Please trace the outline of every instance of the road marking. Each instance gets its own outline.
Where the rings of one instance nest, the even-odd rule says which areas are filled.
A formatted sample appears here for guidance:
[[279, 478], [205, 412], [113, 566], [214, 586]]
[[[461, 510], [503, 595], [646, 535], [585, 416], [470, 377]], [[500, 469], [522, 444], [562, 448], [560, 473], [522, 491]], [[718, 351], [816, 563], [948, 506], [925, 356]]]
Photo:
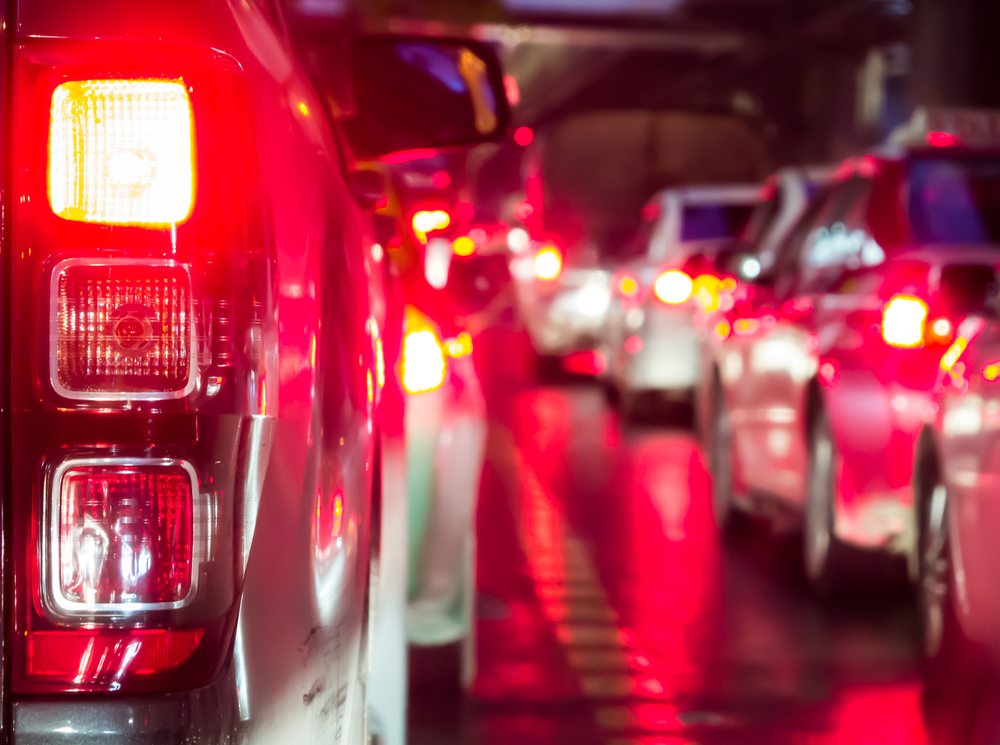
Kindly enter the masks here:
[[[638, 739], [621, 737], [622, 733], [632, 730], [647, 732], [662, 730], [665, 722], [673, 729], [680, 726], [675, 707], [664, 706], [662, 717], [636, 717], [635, 706], [607, 707], [607, 702], [623, 699], [662, 699], [666, 693], [664, 683], [650, 672], [650, 656], [636, 644], [635, 634], [621, 625], [620, 615], [611, 603], [586, 544], [567, 523], [559, 505], [520, 450], [509, 430], [492, 427], [490, 454], [494, 464], [506, 466], [501, 472], [513, 475], [514, 487], [507, 490], [513, 497], [515, 524], [542, 613], [551, 625], [583, 694], [595, 704], [595, 722], [612, 743], [636, 743]], [[674, 743], [672, 738], [668, 741], [658, 736], [655, 742]], [[689, 742], [682, 738], [676, 745]]]

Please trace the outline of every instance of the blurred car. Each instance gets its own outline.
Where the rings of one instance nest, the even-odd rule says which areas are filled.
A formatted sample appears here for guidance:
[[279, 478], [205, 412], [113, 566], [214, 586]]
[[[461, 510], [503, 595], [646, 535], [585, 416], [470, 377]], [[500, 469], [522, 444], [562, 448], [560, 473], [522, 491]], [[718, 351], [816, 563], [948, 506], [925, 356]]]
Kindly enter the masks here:
[[944, 674], [963, 674], [962, 663], [968, 661], [969, 640], [1000, 658], [1000, 595], [997, 591], [1000, 551], [993, 528], [997, 516], [996, 487], [1000, 480], [1000, 462], [997, 457], [998, 429], [995, 423], [1000, 381], [1000, 285], [993, 284], [985, 312], [970, 317], [959, 326], [956, 340], [941, 360], [935, 405], [919, 438], [914, 464], [913, 493], [919, 539], [919, 601], [929, 685], [946, 684], [946, 680], [934, 680]]
[[569, 251], [557, 240], [532, 241], [527, 251], [516, 253], [510, 261], [510, 269], [516, 296], [518, 315], [526, 328], [532, 348], [538, 358], [543, 373], [560, 364], [562, 359], [574, 353], [593, 350], [598, 343], [610, 302], [610, 271], [598, 257], [600, 252], [594, 244], [576, 245]]
[[778, 249], [789, 230], [832, 176], [834, 168], [822, 165], [802, 166], [787, 166], [777, 170], [766, 179], [758, 202], [748, 222], [746, 230], [740, 238], [742, 252], [756, 260], [757, 264], [750, 263], [743, 271], [751, 279], [762, 272], [769, 271], [776, 257]]
[[[0, 29], [11, 58], [3, 73], [8, 99], [4, 181], [6, 399], [3, 513], [5, 641], [3, 648], [4, 739], [10, 743], [368, 742], [368, 681], [381, 503], [380, 286], [369, 221], [370, 194], [351, 167], [340, 121], [329, 118], [326, 97], [293, 51], [277, 3], [154, 3], [126, 13], [121, 3], [95, 2], [85, 8], [57, 0], [14, 6]], [[452, 40], [358, 38], [338, 65], [341, 77], [360, 70], [361, 89], [392, 93], [394, 109], [422, 126], [405, 128], [371, 100], [360, 96], [352, 115], [367, 155], [488, 138], [506, 119], [499, 109], [488, 128], [471, 100], [503, 100], [498, 64], [488, 48]], [[455, 87], [459, 57], [491, 75]], [[428, 95], [456, 103], [438, 118], [426, 112]], [[437, 59], [433, 72], [407, 61], [420, 56]]]
[[829, 589], [844, 580], [849, 547], [861, 547], [906, 557], [912, 575], [916, 574], [917, 533], [910, 486], [915, 442], [929, 407], [939, 362], [955, 337], [956, 324], [986, 301], [1000, 254], [994, 242], [1000, 239], [996, 201], [1000, 192], [1000, 163], [994, 151], [976, 149], [932, 132], [928, 137], [897, 144], [843, 163], [834, 182], [809, 208], [782, 244], [771, 271], [737, 300], [725, 320], [726, 340], [712, 374], [710, 454], [716, 520], [724, 530], [738, 520], [740, 510], [775, 512], [803, 526], [803, 560], [807, 576], [818, 589]]
[[[486, 417], [480, 383], [472, 358], [474, 338], [504, 307], [510, 308], [508, 257], [503, 226], [468, 224], [458, 194], [459, 176], [453, 152], [445, 162], [444, 156], [368, 165], [385, 175], [390, 186], [387, 202], [379, 211], [379, 224], [393, 274], [391, 300], [392, 314], [402, 320], [402, 340], [397, 367], [403, 395], [406, 460], [407, 522], [406, 637], [409, 645], [443, 650], [434, 656], [435, 677], [444, 684], [441, 690], [460, 690], [471, 684], [475, 671], [474, 603], [475, 599], [475, 514], [485, 447]], [[457, 656], [445, 648], [460, 644]]]
[[717, 308], [719, 292], [727, 278], [721, 276], [715, 260], [725, 241], [741, 235], [761, 197], [761, 188], [753, 185], [719, 185], [666, 190], [656, 195], [643, 210], [643, 225], [624, 262], [614, 271], [611, 303], [601, 330], [600, 351], [605, 363], [603, 376], [607, 387], [626, 415], [631, 414], [641, 397], [654, 393], [673, 401], [689, 400], [701, 372], [698, 337], [694, 321], [700, 310]]
[[718, 302], [701, 309], [695, 320], [702, 366], [695, 391], [695, 429], [704, 443], [711, 426], [711, 398], [714, 393], [712, 371], [717, 368], [721, 347], [732, 333], [727, 314], [732, 308], [737, 297], [753, 291], [752, 286], [762, 274], [767, 277], [770, 273], [779, 249], [788, 233], [824, 186], [833, 177], [833, 167], [815, 166], [788, 166], [778, 170], [768, 177], [762, 190], [761, 199], [754, 209], [743, 235], [716, 248], [713, 259], [716, 276], [735, 280], [719, 288]]

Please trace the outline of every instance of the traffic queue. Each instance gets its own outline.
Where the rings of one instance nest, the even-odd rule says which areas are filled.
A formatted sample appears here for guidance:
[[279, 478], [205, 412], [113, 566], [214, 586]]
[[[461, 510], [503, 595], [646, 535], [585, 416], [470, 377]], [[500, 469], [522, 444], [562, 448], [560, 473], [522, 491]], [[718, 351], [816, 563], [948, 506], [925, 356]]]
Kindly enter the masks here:
[[[922, 109], [883, 146], [833, 165], [782, 168], [761, 186], [714, 185], [663, 192], [648, 203], [634, 246], [616, 266], [606, 268], [609, 299], [595, 343], [595, 370], [627, 419], [636, 408], [637, 394], [654, 395], [672, 407], [690, 401], [712, 480], [712, 509], [722, 539], [760, 527], [761, 520], [800, 531], [802, 572], [821, 598], [848, 594], [870, 576], [907, 576], [915, 591], [929, 675], [971, 642], [998, 648], [1000, 551], [992, 534], [998, 512], [1000, 405], [1000, 155], [988, 135], [995, 129], [991, 112]], [[536, 257], [552, 248], [539, 244]], [[555, 280], [536, 274], [539, 284]]]

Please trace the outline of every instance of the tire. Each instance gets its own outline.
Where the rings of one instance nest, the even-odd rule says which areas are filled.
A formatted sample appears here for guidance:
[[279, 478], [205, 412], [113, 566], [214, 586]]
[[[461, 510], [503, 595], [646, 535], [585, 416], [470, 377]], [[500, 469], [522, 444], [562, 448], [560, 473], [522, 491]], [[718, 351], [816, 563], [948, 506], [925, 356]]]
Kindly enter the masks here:
[[936, 463], [929, 461], [921, 466], [920, 490], [918, 507], [919, 513], [918, 555], [919, 579], [917, 590], [923, 659], [923, 671], [928, 686], [939, 685], [954, 672], [954, 666], [962, 661], [968, 654], [968, 643], [964, 637], [955, 611], [951, 548], [948, 532], [947, 507], [947, 492], [941, 480]]
[[747, 517], [735, 503], [734, 490], [732, 427], [730, 414], [722, 399], [721, 391], [717, 390], [714, 400], [711, 436], [708, 445], [710, 462], [712, 510], [719, 533], [725, 538], [731, 538], [746, 527]]
[[820, 596], [827, 597], [843, 585], [848, 550], [837, 538], [835, 533], [836, 471], [837, 454], [826, 415], [821, 411], [817, 415], [811, 431], [809, 443], [809, 473], [803, 524], [803, 563], [806, 577]]
[[924, 718], [932, 735], [954, 738], [956, 733], [965, 731], [977, 715], [976, 706], [989, 670], [986, 651], [965, 636], [955, 609], [951, 546], [948, 529], [947, 506], [948, 496], [934, 455], [926, 455], [917, 466], [918, 554], [919, 579], [916, 590], [921, 637]]

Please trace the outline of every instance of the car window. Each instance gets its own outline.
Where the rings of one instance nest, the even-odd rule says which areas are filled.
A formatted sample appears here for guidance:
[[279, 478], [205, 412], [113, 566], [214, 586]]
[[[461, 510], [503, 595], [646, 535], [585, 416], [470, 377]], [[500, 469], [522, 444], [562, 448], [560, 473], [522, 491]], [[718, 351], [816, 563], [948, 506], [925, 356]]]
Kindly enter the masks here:
[[913, 160], [909, 165], [907, 206], [914, 237], [918, 243], [986, 243], [1000, 241], [1000, 158], [956, 158], [926, 157]]
[[766, 186], [765, 198], [754, 207], [750, 216], [743, 236], [750, 246], [756, 247], [783, 208], [784, 198], [782, 191], [773, 184]]
[[821, 226], [837, 203], [838, 191], [834, 188], [829, 188], [822, 191], [798, 219], [788, 232], [778, 249], [777, 257], [769, 275], [778, 297], [787, 297], [795, 287], [799, 279], [801, 255], [808, 246], [816, 230]]
[[743, 234], [754, 208], [754, 204], [689, 204], [684, 206], [682, 215], [681, 242], [690, 242], [738, 237]]
[[872, 186], [870, 179], [858, 177], [848, 181], [837, 190], [839, 194], [835, 204], [816, 225], [814, 230], [807, 239], [800, 263], [802, 292], [827, 292], [838, 286], [844, 272], [880, 265], [885, 259], [885, 252], [871, 237], [867, 224], [867, 215]]

